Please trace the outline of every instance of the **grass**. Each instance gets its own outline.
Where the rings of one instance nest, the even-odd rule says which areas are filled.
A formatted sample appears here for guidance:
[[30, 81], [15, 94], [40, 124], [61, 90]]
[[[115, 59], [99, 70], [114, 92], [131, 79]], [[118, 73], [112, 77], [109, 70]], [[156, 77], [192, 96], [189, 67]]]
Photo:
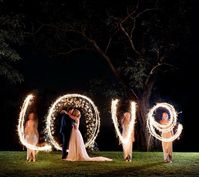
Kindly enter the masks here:
[[114, 160], [111, 162], [68, 162], [61, 160], [61, 152], [53, 151], [55, 152], [39, 152], [37, 155], [37, 160], [35, 163], [26, 161], [26, 151], [0, 151], [0, 176], [3, 177], [9, 176], [10, 177], [21, 177], [25, 176], [32, 177], [61, 177], [68, 176], [75, 177], [84, 176], [101, 177], [105, 176], [108, 177], [112, 176], [116, 177], [121, 176], [153, 177], [158, 177], [162, 176], [171, 177], [199, 177], [199, 153], [181, 152], [174, 152], [172, 164], [163, 163], [163, 156], [162, 152], [134, 152], [132, 162], [124, 162], [122, 159], [122, 152], [95, 152], [90, 156], [103, 156], [112, 158]]

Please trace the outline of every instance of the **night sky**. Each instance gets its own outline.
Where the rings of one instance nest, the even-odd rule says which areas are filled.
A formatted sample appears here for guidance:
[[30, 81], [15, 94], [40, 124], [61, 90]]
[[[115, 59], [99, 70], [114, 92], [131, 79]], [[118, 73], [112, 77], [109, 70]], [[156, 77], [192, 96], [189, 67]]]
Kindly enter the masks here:
[[[19, 48], [19, 52], [22, 58], [22, 60], [16, 66], [20, 72], [24, 75], [24, 83], [14, 85], [9, 83], [2, 75], [0, 78], [0, 113], [1, 117], [0, 130], [0, 135], [1, 140], [0, 150], [22, 150], [23, 148], [16, 133], [17, 122], [20, 108], [26, 95], [32, 92], [36, 92], [38, 95], [38, 111], [40, 124], [40, 132], [42, 136], [43, 120], [47, 112], [48, 108], [57, 97], [69, 93], [77, 93], [84, 94], [92, 98], [101, 113], [101, 120], [102, 118], [101, 129], [97, 141], [100, 150], [121, 150], [121, 146], [118, 144], [118, 140], [115, 135], [110, 113], [110, 98], [106, 98], [103, 94], [94, 95], [89, 92], [91, 79], [108, 75], [111, 80], [114, 77], [106, 63], [102, 58], [93, 54], [82, 51], [74, 54], [67, 59], [49, 58], [47, 53], [39, 51], [30, 45]], [[199, 52], [198, 54], [199, 47], [198, 42], [199, 38], [198, 31], [198, 4], [197, 0], [190, 1], [191, 9], [189, 14], [191, 35], [187, 44], [187, 50], [185, 51], [180, 50], [175, 53], [176, 63], [178, 67], [177, 71], [169, 73], [166, 75], [160, 77], [156, 84], [157, 94], [152, 97], [152, 102], [166, 101], [173, 104], [177, 111], [182, 113], [179, 114], [179, 120], [184, 126], [183, 132], [180, 139], [174, 143], [174, 151], [199, 151], [199, 146], [196, 140], [198, 136], [199, 119], [198, 114], [198, 105], [197, 103], [199, 94], [198, 81], [198, 64]], [[106, 112], [101, 112], [102, 108], [108, 111]], [[135, 149], [137, 148], [135, 141]]]

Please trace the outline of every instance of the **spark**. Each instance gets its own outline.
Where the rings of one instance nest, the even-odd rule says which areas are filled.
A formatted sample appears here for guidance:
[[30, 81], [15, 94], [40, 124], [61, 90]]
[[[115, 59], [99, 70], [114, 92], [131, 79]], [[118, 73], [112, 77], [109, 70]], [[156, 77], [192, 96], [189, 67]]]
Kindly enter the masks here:
[[[99, 132], [100, 124], [100, 120], [99, 113], [97, 108], [91, 99], [83, 95], [77, 94], [67, 94], [60, 97], [53, 103], [49, 109], [48, 114], [46, 120], [46, 128], [45, 130], [49, 139], [49, 140], [52, 144], [57, 150], [61, 150], [62, 149], [58, 142], [54, 139], [52, 131], [53, 133], [54, 129], [54, 121], [56, 118], [57, 113], [60, 111], [61, 107], [74, 105], [74, 107], [79, 108], [84, 111], [86, 120], [86, 124], [87, 131], [89, 138], [88, 137], [86, 144], [85, 142], [85, 147], [92, 147]], [[92, 107], [93, 109], [95, 111], [92, 111]]]
[[30, 149], [40, 151], [49, 151], [51, 150], [51, 146], [47, 144], [45, 146], [41, 147], [36, 146], [28, 143], [24, 137], [25, 137], [24, 130], [24, 126], [26, 111], [28, 107], [31, 103], [33, 100], [34, 96], [31, 94], [29, 95], [28, 95], [24, 101], [22, 106], [21, 109], [19, 116], [18, 124], [17, 128], [20, 141], [23, 145]]
[[134, 132], [134, 128], [136, 116], [136, 104], [135, 102], [131, 102], [131, 119], [129, 124], [127, 136], [125, 138], [122, 136], [120, 131], [119, 128], [118, 120], [116, 114], [117, 109], [118, 99], [114, 99], [116, 100], [112, 100], [111, 108], [112, 118], [116, 132], [117, 136], [118, 136], [120, 141], [121, 141], [123, 145], [124, 144], [129, 143], [127, 142], [131, 141], [131, 134], [133, 130]]
[[[173, 131], [173, 130], [177, 123], [177, 114], [173, 106], [167, 103], [158, 103], [152, 108], [150, 110], [147, 116], [147, 126], [151, 135], [160, 140], [161, 141], [165, 142], [169, 142], [173, 141], [179, 137], [182, 131], [183, 127], [181, 124], [179, 124], [177, 125], [177, 129], [175, 134], [169, 138], [164, 138], [159, 135], [155, 130], [156, 129], [160, 132], [164, 133]], [[161, 108], [159, 107], [167, 109], [169, 111], [170, 117], [168, 124], [161, 124], [156, 121], [154, 117], [154, 111], [155, 113], [156, 109]]]

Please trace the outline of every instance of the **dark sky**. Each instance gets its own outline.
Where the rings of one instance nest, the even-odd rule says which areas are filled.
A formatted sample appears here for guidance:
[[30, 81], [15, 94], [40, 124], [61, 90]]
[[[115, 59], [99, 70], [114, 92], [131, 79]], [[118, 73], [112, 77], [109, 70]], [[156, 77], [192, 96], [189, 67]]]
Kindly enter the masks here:
[[[98, 108], [102, 108], [107, 107], [107, 113], [110, 109], [110, 102], [104, 102], [105, 98], [103, 95], [89, 95], [89, 80], [96, 77], [100, 77], [104, 75], [110, 75], [110, 79], [113, 77], [107, 65], [102, 59], [91, 54], [79, 53], [70, 58], [62, 59], [49, 58], [43, 53], [38, 53], [29, 49], [20, 51], [23, 59], [19, 64], [19, 69], [24, 75], [25, 79], [24, 83], [16, 85], [11, 85], [2, 77], [0, 81], [0, 106], [1, 120], [0, 137], [2, 140], [6, 136], [4, 143], [1, 143], [0, 150], [7, 150], [22, 149], [16, 134], [16, 129], [19, 110], [24, 98], [29, 93], [36, 90], [40, 97], [39, 104], [41, 107], [37, 109], [40, 111], [40, 121], [44, 117], [51, 103], [59, 96], [64, 94], [78, 92], [83, 94], [85, 93], [92, 97]], [[156, 100], [156, 96], [153, 97], [154, 101], [167, 101], [174, 104], [176, 107], [177, 111], [183, 111], [179, 115], [180, 121], [184, 126], [183, 134], [181, 138], [178, 142], [175, 142], [174, 150], [181, 151], [199, 151], [199, 146], [193, 138], [197, 138], [199, 122], [198, 113], [197, 102], [199, 94], [198, 81], [198, 60], [199, 56], [198, 52], [199, 48], [198, 42], [199, 38], [198, 31], [198, 2], [192, 0], [192, 9], [190, 14], [191, 34], [191, 38], [186, 51], [178, 51], [178, 56], [179, 68], [178, 72], [168, 74], [167, 76], [163, 76], [157, 81], [158, 96], [159, 100]], [[104, 114], [102, 118], [102, 127], [97, 141], [99, 144], [99, 148], [103, 150], [116, 150], [121, 149], [116, 138], [111, 121], [110, 114]], [[110, 146], [109, 141], [113, 141]]]

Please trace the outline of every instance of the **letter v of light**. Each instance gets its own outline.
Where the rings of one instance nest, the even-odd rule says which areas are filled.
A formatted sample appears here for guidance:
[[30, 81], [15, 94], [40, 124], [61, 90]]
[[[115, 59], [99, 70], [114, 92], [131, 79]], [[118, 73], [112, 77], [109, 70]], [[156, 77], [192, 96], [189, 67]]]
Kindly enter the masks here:
[[124, 138], [121, 134], [120, 130], [119, 129], [118, 120], [116, 114], [117, 109], [118, 99], [114, 99], [116, 100], [112, 100], [111, 107], [112, 118], [114, 125], [116, 133], [119, 138], [119, 140], [120, 140], [122, 144], [124, 144], [128, 143], [131, 139], [131, 134], [134, 129], [135, 122], [136, 116], [136, 103], [132, 101], [131, 104], [131, 120], [128, 128], [128, 132], [127, 137]]

